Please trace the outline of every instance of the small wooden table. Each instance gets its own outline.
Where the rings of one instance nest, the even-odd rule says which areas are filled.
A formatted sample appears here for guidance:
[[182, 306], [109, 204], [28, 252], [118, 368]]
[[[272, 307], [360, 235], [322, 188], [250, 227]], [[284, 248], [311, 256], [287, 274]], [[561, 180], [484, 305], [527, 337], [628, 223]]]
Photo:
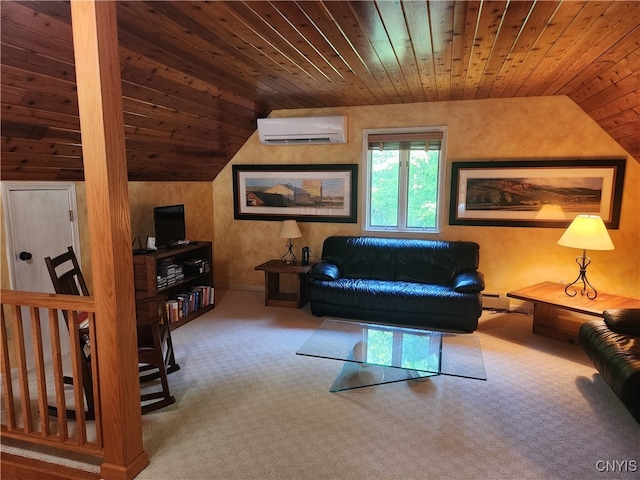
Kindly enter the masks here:
[[549, 282], [543, 282], [538, 284], [507, 293], [507, 297], [528, 301], [534, 303], [533, 326], [533, 333], [543, 335], [573, 343], [577, 343], [579, 329], [583, 322], [576, 318], [560, 318], [560, 311], [565, 310], [598, 317], [603, 317], [603, 312], [608, 309], [631, 308], [640, 308], [640, 299], [618, 296], [599, 292], [595, 299], [591, 300], [579, 293], [573, 297], [566, 295], [564, 284]]
[[[311, 270], [315, 263], [307, 265], [293, 264], [288, 264], [284, 263], [280, 260], [271, 260], [255, 267], [255, 270], [263, 270], [265, 273], [265, 305], [292, 308], [300, 308], [308, 302], [308, 281], [307, 274]], [[297, 285], [296, 292], [282, 292], [280, 289], [280, 274], [286, 274], [295, 275], [297, 279]]]

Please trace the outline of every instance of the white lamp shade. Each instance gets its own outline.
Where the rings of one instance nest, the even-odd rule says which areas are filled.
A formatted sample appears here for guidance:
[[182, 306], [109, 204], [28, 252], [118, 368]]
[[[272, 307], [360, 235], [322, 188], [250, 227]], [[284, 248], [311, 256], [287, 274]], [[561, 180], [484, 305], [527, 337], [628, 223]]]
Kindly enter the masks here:
[[572, 222], [557, 243], [563, 246], [587, 250], [612, 250], [615, 248], [601, 217], [593, 215], [578, 215]]
[[279, 238], [298, 238], [302, 237], [302, 235], [297, 224], [296, 220], [284, 220], [281, 227], [279, 234]]
[[544, 204], [541, 208], [536, 215], [535, 219], [546, 220], [566, 220], [567, 217], [560, 205], [550, 204]]

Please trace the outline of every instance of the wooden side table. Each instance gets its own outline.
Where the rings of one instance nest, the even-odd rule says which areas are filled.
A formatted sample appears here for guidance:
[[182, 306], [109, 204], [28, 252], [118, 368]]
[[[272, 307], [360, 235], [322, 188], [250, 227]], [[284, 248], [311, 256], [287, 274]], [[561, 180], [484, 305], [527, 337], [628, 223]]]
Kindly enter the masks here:
[[[284, 263], [280, 260], [271, 260], [255, 267], [255, 270], [261, 270], [265, 272], [265, 305], [290, 308], [300, 308], [306, 304], [308, 300], [308, 277], [307, 275], [315, 264], [304, 265], [296, 264], [288, 264]], [[280, 289], [280, 274], [296, 275], [297, 281], [297, 287], [296, 292], [282, 292]]]
[[508, 297], [532, 302], [534, 306], [533, 323], [533, 333], [547, 336], [572, 343], [577, 343], [578, 332], [582, 322], [575, 320], [560, 317], [561, 310], [565, 310], [598, 317], [603, 317], [603, 312], [609, 309], [632, 308], [640, 308], [640, 299], [618, 296], [599, 292], [597, 297], [593, 300], [579, 294], [573, 297], [566, 295], [564, 284], [552, 282], [544, 282], [507, 293]]

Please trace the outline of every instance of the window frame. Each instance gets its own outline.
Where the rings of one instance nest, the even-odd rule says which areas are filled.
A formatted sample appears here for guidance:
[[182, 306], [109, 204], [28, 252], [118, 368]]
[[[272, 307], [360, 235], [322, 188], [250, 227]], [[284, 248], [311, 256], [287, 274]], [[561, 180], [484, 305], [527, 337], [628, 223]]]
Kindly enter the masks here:
[[[446, 162], [447, 126], [430, 126], [424, 127], [369, 129], [363, 129], [363, 173], [361, 183], [361, 195], [362, 230], [363, 234], [374, 234], [382, 236], [386, 234], [405, 237], [440, 236], [443, 232], [443, 224], [447, 214], [446, 190]], [[438, 166], [437, 205], [435, 226], [431, 228], [421, 228], [401, 226], [395, 227], [375, 227], [370, 225], [371, 179], [372, 170], [368, 145], [369, 135], [389, 134], [387, 135], [414, 133], [442, 133], [442, 138]], [[399, 195], [407, 193], [408, 185], [408, 168], [402, 169], [400, 169], [399, 181], [405, 183], [404, 187], [399, 185]], [[404, 215], [406, 220], [406, 211], [400, 211], [402, 201], [398, 197], [398, 215]]]

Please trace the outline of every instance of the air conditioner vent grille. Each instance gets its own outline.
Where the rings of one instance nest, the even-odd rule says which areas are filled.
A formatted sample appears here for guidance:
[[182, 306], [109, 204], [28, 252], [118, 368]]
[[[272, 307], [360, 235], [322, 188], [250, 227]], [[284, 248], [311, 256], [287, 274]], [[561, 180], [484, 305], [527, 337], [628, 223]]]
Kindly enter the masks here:
[[331, 143], [331, 139], [327, 135], [327, 137], [312, 138], [308, 138], [276, 139], [265, 139], [264, 143], [268, 145], [291, 145], [314, 144], [326, 144]]

